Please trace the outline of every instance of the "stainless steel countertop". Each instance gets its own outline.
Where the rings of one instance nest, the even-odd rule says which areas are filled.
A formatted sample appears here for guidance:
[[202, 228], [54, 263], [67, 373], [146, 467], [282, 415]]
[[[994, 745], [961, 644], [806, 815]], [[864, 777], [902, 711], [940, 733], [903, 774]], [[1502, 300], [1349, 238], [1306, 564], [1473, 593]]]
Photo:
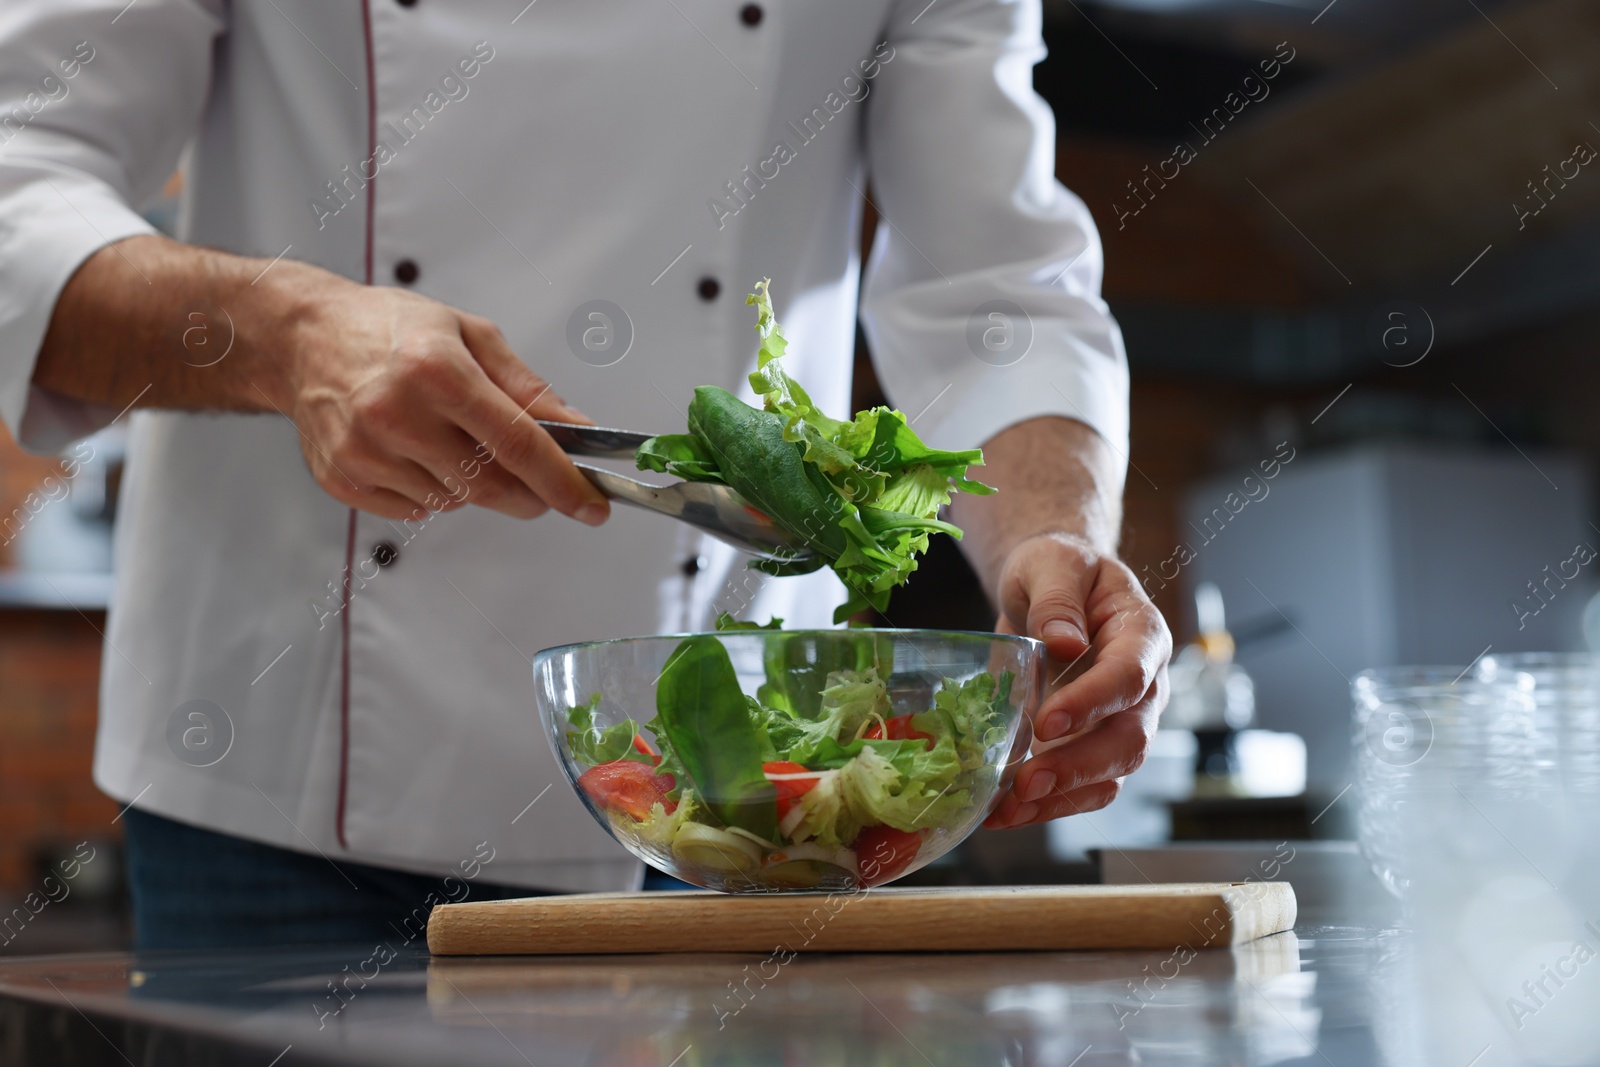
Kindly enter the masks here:
[[[790, 960], [730, 955], [530, 958], [437, 958], [408, 947], [376, 953], [373, 946], [0, 959], [0, 1061], [12, 1067], [45, 1063], [157, 1065], [243, 1063], [266, 1067], [322, 1064], [691, 1067], [713, 1064], [1027, 1065], [1332, 1063], [1336, 1067], [1381, 1063], [1376, 1038], [1397, 1024], [1381, 1016], [1394, 1003], [1395, 953], [1409, 935], [1367, 927], [1311, 926], [1234, 948], [1203, 952], [1189, 959], [1165, 951], [1058, 953], [798, 956]], [[348, 993], [330, 993], [330, 982], [346, 973], [367, 975], [347, 980]]]

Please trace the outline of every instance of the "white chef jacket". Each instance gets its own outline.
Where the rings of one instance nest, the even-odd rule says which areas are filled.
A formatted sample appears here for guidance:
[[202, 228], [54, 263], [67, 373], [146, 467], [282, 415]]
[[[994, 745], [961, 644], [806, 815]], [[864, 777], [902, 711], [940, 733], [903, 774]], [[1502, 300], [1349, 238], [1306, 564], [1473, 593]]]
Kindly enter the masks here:
[[[1084, 421], [1125, 453], [1127, 380], [1120, 335], [1099, 296], [1102, 252], [1087, 209], [1053, 179], [1053, 120], [1030, 86], [1042, 50], [1038, 0], [536, 0], [7, 0], [0, 8], [0, 417], [29, 448], [52, 450], [118, 416], [29, 385], [54, 300], [78, 264], [106, 243], [152, 230], [133, 208], [156, 193], [191, 142], [181, 236], [196, 243], [262, 257], [284, 255], [382, 286], [409, 260], [416, 291], [493, 319], [528, 363], [598, 422], [662, 432], [681, 430], [692, 387], [710, 382], [744, 392], [757, 341], [744, 293], [770, 275], [793, 373], [826, 411], [846, 411], [857, 304], [860, 204], [868, 188], [883, 217], [867, 267], [861, 315], [885, 389], [933, 445], [969, 448], [1022, 419], [1055, 414]], [[277, 416], [142, 411], [133, 417], [102, 686], [95, 780], [112, 797], [179, 820], [304, 852], [443, 875], [492, 844], [487, 880], [576, 891], [636, 885], [639, 867], [590, 819], [565, 781], [534, 716], [529, 659], [540, 648], [576, 641], [703, 628], [719, 606], [825, 626], [843, 594], [831, 574], [755, 582], [736, 554], [661, 517], [621, 508], [598, 530], [553, 515], [530, 523], [472, 507], [408, 528], [339, 505], [308, 476], [293, 424]], [[222, 708], [232, 741], [208, 767], [177, 758], [173, 730], [194, 706]], [[1023, 358], [977, 358], [989, 327], [1030, 333]], [[996, 300], [1023, 310], [1022, 323], [989, 318]], [[622, 311], [593, 320], [584, 306], [599, 299]], [[595, 346], [569, 342], [598, 323]]]

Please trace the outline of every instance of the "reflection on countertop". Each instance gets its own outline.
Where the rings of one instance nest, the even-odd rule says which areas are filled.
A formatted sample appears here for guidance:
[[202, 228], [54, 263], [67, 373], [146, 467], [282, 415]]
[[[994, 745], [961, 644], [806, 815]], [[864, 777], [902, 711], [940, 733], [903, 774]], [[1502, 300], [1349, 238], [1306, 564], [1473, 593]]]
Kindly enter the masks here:
[[689, 1067], [722, 1063], [1028, 1065], [1191, 1063], [1268, 1064], [1323, 1055], [1336, 1064], [1376, 1062], [1375, 1019], [1385, 946], [1403, 935], [1368, 928], [1324, 926], [1277, 935], [1228, 950], [989, 954], [752, 956], [740, 955], [434, 959], [412, 948], [349, 947], [35, 958], [0, 964], [0, 1043], [9, 1063], [156, 1064], [235, 1061], [279, 1064], [624, 1064], [633, 1067]]

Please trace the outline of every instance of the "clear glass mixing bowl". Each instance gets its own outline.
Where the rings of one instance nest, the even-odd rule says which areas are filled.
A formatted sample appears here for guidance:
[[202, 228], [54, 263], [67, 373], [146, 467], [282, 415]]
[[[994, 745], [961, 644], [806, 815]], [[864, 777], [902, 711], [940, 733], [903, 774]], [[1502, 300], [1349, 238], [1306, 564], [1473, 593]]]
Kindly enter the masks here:
[[992, 810], [1030, 748], [1031, 720], [1042, 694], [1043, 645], [1031, 639], [974, 632], [856, 629], [815, 631], [746, 630], [632, 638], [559, 647], [541, 651], [532, 662], [538, 711], [567, 777], [595, 818], [628, 850], [657, 869], [698, 886], [729, 892], [837, 891], [885, 883], [927, 864], [960, 843]]

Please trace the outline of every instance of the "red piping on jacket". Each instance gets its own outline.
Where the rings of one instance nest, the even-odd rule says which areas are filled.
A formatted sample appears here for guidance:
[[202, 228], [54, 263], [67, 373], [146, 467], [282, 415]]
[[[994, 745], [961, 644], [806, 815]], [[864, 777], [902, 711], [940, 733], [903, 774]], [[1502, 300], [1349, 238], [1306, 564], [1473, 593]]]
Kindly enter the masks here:
[[[353, 570], [357, 525], [357, 511], [353, 507], [349, 512], [341, 614], [340, 757], [336, 817], [336, 836], [341, 848], [348, 849], [345, 831], [345, 819], [349, 772], [350, 704], [351, 673], [350, 654], [351, 575]], [[376, 81], [370, 6], [370, 0], [362, 0], [361, 12], [368, 80], [368, 159], [376, 155]], [[367, 182], [364, 266], [364, 282], [369, 285], [373, 282], [375, 189], [376, 173]]]

